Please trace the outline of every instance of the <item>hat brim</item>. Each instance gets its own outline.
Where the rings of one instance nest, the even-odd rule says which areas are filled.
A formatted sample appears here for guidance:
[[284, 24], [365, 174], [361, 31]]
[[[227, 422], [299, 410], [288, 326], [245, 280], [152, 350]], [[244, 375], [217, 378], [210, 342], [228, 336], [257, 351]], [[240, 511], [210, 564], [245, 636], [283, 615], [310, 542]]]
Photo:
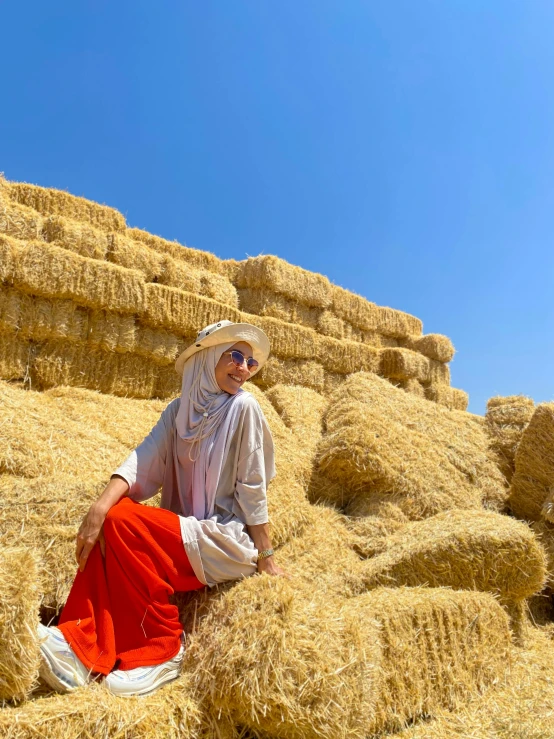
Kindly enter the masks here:
[[204, 349], [224, 343], [236, 343], [240, 341], [246, 341], [252, 348], [253, 356], [258, 362], [258, 367], [252, 376], [263, 366], [269, 357], [270, 345], [267, 335], [260, 329], [250, 324], [244, 323], [237, 323], [228, 326], [224, 326], [213, 331], [207, 336], [188, 347], [176, 360], [175, 367], [178, 374], [182, 376], [184, 366], [187, 360], [196, 353]]

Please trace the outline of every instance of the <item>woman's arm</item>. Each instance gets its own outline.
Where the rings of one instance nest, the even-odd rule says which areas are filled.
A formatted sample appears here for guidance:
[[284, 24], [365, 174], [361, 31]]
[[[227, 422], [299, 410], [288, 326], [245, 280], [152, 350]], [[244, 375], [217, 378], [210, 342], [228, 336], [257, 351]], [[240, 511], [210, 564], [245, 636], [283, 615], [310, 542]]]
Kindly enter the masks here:
[[80, 572], [84, 570], [89, 555], [97, 540], [99, 540], [103, 556], [105, 552], [105, 547], [102, 528], [108, 511], [123, 497], [129, 492], [129, 485], [122, 477], [114, 476], [109, 482], [98, 500], [92, 504], [82, 522], [77, 535], [76, 548], [76, 557]]
[[[272, 549], [268, 523], [253, 525], [246, 526], [248, 533], [252, 539], [256, 548], [259, 552], [270, 549]], [[283, 569], [276, 565], [273, 554], [271, 556], [258, 560], [257, 564], [258, 572], [265, 572], [271, 575], [289, 576]]]

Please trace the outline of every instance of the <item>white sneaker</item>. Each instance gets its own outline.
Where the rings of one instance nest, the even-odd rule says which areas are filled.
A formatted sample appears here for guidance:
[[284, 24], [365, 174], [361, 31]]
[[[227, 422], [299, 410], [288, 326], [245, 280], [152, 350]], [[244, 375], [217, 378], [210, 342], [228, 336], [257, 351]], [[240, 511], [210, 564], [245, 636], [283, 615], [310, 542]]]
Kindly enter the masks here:
[[135, 668], [127, 671], [121, 670], [114, 670], [106, 676], [104, 683], [113, 694], [123, 697], [146, 695], [153, 692], [163, 685], [179, 677], [184, 654], [184, 645], [182, 644], [178, 654], [170, 660], [157, 665]]
[[47, 627], [39, 622], [38, 629], [38, 635], [41, 640], [40, 648], [42, 657], [39, 672], [42, 679], [51, 687], [57, 691], [63, 693], [71, 691], [86, 684], [90, 681], [90, 671], [78, 658], [60, 630], [56, 627]]

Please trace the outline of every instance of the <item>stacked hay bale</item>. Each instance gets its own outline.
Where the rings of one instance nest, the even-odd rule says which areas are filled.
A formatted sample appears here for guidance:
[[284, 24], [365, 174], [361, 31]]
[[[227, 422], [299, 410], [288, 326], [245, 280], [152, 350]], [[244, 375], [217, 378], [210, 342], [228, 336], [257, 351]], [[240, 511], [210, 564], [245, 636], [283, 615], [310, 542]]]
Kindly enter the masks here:
[[37, 637], [37, 628], [40, 593], [41, 589], [39, 580], [37, 555], [33, 550], [21, 547], [11, 548], [4, 546], [0, 549], [0, 701], [25, 699], [38, 682], [39, 648]]
[[[422, 336], [422, 322], [415, 317], [397, 310], [377, 306], [363, 298], [333, 284], [325, 277], [294, 266], [274, 256], [269, 255], [246, 259], [243, 263], [233, 261], [228, 271], [237, 287], [241, 309], [255, 315], [274, 318], [286, 323], [304, 326], [328, 337], [357, 344], [359, 354], [365, 354], [364, 346], [382, 350], [374, 354], [379, 358], [377, 367], [359, 365], [358, 370], [376, 371], [407, 391], [453, 408], [467, 409], [467, 394], [450, 387], [448, 365], [454, 354], [452, 343], [447, 337], [433, 334]], [[338, 364], [331, 368], [324, 366], [324, 387], [328, 390], [333, 388], [340, 379], [332, 376], [349, 374]], [[265, 372], [269, 383], [278, 369], [269, 366]], [[280, 365], [280, 380], [285, 381], [284, 369]], [[319, 360], [314, 364], [321, 364], [321, 355], [315, 355]]]
[[[225, 317], [235, 321], [247, 320], [265, 329], [272, 341], [273, 357], [255, 379], [264, 389], [283, 382], [302, 385], [327, 394], [351, 373], [362, 370], [379, 373], [403, 389], [447, 406], [466, 409], [468, 395], [451, 387], [448, 363], [455, 352], [450, 341], [441, 335], [422, 335], [421, 320], [389, 308], [381, 308], [329, 282], [325, 277], [302, 270], [272, 256], [225, 263], [211, 255], [126, 226], [123, 216], [115, 210], [60, 191], [0, 180], [0, 276], [4, 284], [0, 295], [0, 378], [26, 380], [40, 388], [69, 384], [135, 398], [170, 397], [178, 392], [178, 381], [171, 368], [175, 358], [201, 327]], [[234, 283], [239, 287], [241, 313]]]
[[[510, 645], [508, 621], [495, 596], [506, 605], [540, 589], [544, 573], [542, 551], [525, 526], [482, 508], [502, 509], [507, 487], [490, 456], [485, 429], [465, 412], [468, 396], [450, 387], [448, 363], [454, 350], [447, 337], [422, 334], [421, 322], [407, 314], [376, 306], [318, 276], [271, 257], [229, 263], [127, 226], [118, 211], [57, 191], [0, 181], [0, 378], [31, 383], [0, 383], [0, 530], [3, 545], [34, 545], [41, 557], [43, 619], [63, 606], [74, 572], [74, 538], [78, 523], [114, 468], [152, 427], [165, 403], [150, 398], [167, 398], [180, 390], [172, 366], [176, 355], [200, 327], [225, 317], [262, 326], [272, 341], [273, 357], [250, 389], [261, 405], [275, 438], [277, 475], [268, 492], [273, 541], [294, 580], [255, 578], [185, 597], [181, 611], [190, 640], [184, 676], [138, 707], [94, 687], [75, 696], [51, 697], [0, 711], [0, 732], [7, 726], [14, 737], [32, 736], [37, 726], [61, 736], [81, 731], [97, 735], [100, 720], [104, 734], [177, 736], [205, 730], [206, 735], [237, 737], [248, 731], [260, 736], [323, 737], [367, 736], [444, 707], [452, 708], [483, 687], [502, 678]], [[36, 650], [27, 671], [8, 697], [23, 696], [32, 683]], [[22, 634], [23, 614], [14, 633]]]
[[491, 438], [491, 448], [496, 452], [500, 469], [509, 484], [511, 482], [515, 469], [515, 454], [523, 433], [529, 422], [534, 412], [534, 404], [533, 399], [520, 395], [507, 397], [497, 396], [489, 399], [487, 403], [486, 421], [487, 425], [487, 430]]
[[548, 557], [549, 589], [554, 581], [554, 403], [541, 403], [536, 407], [527, 426], [523, 432], [514, 459], [515, 471], [511, 482], [509, 504], [512, 513], [519, 518], [528, 521], [546, 549]]

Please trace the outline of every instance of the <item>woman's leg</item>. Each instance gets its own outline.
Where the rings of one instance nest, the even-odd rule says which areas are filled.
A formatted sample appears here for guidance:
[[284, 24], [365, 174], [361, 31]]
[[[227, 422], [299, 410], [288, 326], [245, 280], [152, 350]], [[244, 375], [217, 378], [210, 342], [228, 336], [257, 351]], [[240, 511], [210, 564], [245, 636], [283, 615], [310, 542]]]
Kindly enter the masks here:
[[104, 561], [97, 543], [91, 553], [84, 571], [78, 573], [58, 626], [82, 662], [92, 671], [107, 674], [113, 669], [129, 670], [136, 667], [159, 664], [175, 656], [179, 650], [182, 627], [179, 621], [177, 607], [170, 604], [168, 598], [173, 592], [199, 589], [204, 586], [196, 577], [186, 555], [182, 541], [178, 516], [166, 510], [138, 504], [125, 497], [109, 511], [104, 524], [106, 555]]

